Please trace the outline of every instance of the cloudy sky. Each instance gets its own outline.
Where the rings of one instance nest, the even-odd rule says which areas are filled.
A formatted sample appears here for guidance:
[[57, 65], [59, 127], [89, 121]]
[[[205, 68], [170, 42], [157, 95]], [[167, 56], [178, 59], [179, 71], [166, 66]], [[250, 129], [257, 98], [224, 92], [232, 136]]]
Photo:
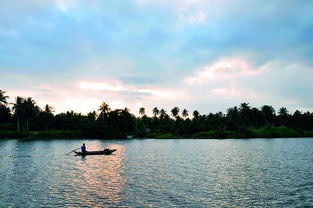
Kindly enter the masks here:
[[267, 104], [272, 105], [276, 110], [280, 107], [286, 107], [292, 112], [296, 109], [303, 111], [313, 111], [313, 0], [127, 0], [26, 0], [1, 0], [0, 15], [0, 89], [5, 90], [13, 102], [15, 96], [33, 97], [42, 108], [48, 102], [58, 112], [73, 110], [84, 113], [97, 109], [103, 100], [115, 108], [129, 107], [133, 113], [137, 113], [139, 108], [144, 106], [149, 113], [153, 107], [164, 108], [168, 111], [175, 106], [186, 108], [191, 111], [196, 109], [203, 113], [222, 111], [246, 101], [255, 108]]

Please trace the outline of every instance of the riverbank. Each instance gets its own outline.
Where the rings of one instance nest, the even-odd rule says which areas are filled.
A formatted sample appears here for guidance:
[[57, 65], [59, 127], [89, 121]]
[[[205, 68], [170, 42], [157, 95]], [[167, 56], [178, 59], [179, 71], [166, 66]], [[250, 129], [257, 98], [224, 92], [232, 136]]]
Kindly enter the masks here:
[[[313, 137], [313, 131], [296, 130], [283, 126], [275, 127], [269, 126], [259, 128], [243, 128], [235, 130], [226, 130], [220, 129], [203, 132], [199, 132], [195, 134], [191, 135], [175, 135], [171, 133], [152, 132], [147, 134], [144, 138], [165, 139], [178, 139], [182, 138], [199, 139], [214, 139], [243, 138], [286, 138], [309, 137]], [[98, 137], [91, 136], [90, 131], [88, 134], [81, 130], [72, 131], [60, 130], [38, 131], [20, 132], [14, 131], [10, 131], [0, 130], [0, 139], [22, 139], [26, 140], [47, 139], [87, 139], [85, 138], [94, 139], [126, 139], [126, 134], [121, 134], [108, 136], [108, 134], [103, 134], [103, 136], [96, 136]], [[134, 136], [133, 138], [142, 138]]]

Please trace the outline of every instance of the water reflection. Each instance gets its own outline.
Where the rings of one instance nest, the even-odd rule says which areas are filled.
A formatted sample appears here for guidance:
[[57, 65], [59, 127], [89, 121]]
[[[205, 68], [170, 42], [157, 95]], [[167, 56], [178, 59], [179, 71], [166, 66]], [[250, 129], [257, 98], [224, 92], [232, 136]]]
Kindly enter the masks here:
[[[75, 198], [82, 199], [88, 203], [83, 204], [94, 207], [115, 206], [119, 206], [122, 202], [122, 198], [121, 194], [124, 187], [126, 183], [126, 178], [122, 176], [124, 169], [124, 157], [125, 145], [116, 145], [111, 144], [107, 148], [117, 149], [117, 153], [110, 155], [93, 155], [81, 157], [81, 156], [76, 157], [75, 164], [77, 173], [81, 176], [76, 178], [75, 184], [79, 184], [79, 189], [81, 190]], [[88, 145], [88, 150], [98, 150], [103, 145], [99, 142], [95, 142]]]

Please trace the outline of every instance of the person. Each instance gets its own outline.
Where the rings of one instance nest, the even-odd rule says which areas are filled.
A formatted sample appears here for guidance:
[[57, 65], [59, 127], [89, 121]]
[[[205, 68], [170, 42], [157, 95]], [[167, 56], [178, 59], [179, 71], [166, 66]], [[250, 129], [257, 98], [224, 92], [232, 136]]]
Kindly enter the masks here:
[[86, 148], [85, 143], [83, 143], [82, 147], [81, 145], [81, 149], [82, 153], [88, 152], [86, 150]]

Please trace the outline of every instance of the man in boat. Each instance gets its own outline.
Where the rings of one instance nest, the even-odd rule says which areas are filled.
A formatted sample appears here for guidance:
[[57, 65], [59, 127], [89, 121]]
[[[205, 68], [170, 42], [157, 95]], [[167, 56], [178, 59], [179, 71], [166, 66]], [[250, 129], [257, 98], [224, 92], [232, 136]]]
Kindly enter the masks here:
[[85, 143], [83, 143], [83, 145], [81, 147], [81, 151], [82, 153], [86, 153], [87, 152], [86, 149]]

